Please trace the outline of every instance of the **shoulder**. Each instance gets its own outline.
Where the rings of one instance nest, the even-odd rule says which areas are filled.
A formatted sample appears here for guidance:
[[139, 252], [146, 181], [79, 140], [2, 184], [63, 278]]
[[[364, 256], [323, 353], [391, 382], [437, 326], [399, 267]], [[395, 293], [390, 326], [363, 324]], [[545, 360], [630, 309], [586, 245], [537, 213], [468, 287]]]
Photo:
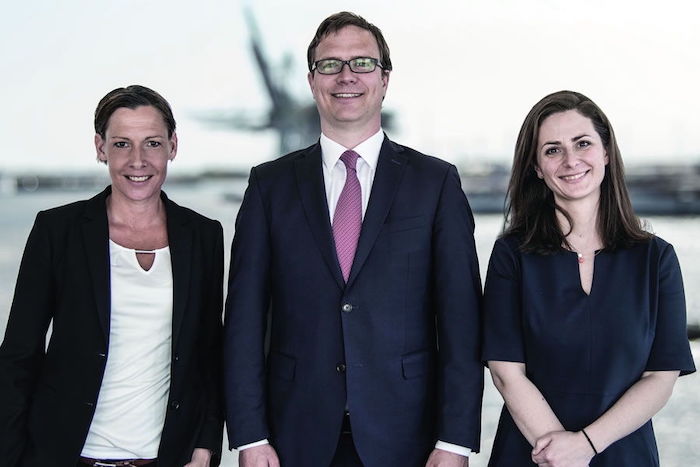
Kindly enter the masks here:
[[494, 244], [494, 252], [498, 251], [499, 252], [506, 253], [510, 255], [517, 256], [521, 256], [521, 241], [520, 237], [514, 234], [506, 234], [498, 237]]
[[180, 205], [168, 198], [164, 191], [162, 194], [166, 207], [167, 212], [169, 216], [174, 216], [179, 219], [193, 224], [200, 228], [216, 231], [221, 231], [222, 227], [219, 221], [205, 216], [192, 209]]
[[649, 258], [650, 261], [656, 261], [663, 257], [670, 255], [675, 256], [674, 248], [673, 245], [662, 238], [654, 234], [647, 239], [639, 242], [624, 250], [628, 250], [636, 254], [643, 255]]
[[257, 177], [262, 177], [262, 178], [278, 176], [280, 173], [289, 172], [299, 160], [301, 161], [317, 153], [320, 158], [320, 145], [318, 142], [308, 147], [298, 150], [279, 157], [279, 158], [259, 164], [252, 169], [251, 173], [255, 173]]
[[387, 138], [385, 142], [391, 150], [402, 157], [404, 157], [409, 163], [421, 169], [434, 171], [443, 173], [454, 167], [454, 165], [444, 160], [434, 156], [425, 154], [410, 147], [399, 144]]
[[514, 235], [503, 235], [496, 240], [489, 261], [489, 271], [493, 273], [498, 272], [505, 275], [507, 271], [514, 271], [521, 268], [522, 258], [522, 254], [520, 248], [520, 239]]
[[77, 201], [41, 211], [37, 214], [37, 223], [45, 223], [54, 226], [74, 224], [82, 218], [91, 218], [101, 216], [106, 216], [106, 207], [105, 202], [106, 198], [111, 191], [108, 186], [105, 190], [91, 198]]

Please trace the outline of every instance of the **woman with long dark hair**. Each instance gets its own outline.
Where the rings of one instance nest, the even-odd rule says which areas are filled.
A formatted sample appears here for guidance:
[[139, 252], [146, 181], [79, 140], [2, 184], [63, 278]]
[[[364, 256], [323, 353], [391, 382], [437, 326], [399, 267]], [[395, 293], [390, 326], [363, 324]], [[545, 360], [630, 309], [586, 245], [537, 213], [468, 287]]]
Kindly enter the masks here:
[[625, 184], [623, 165], [613, 130], [605, 114], [588, 97], [568, 90], [546, 96], [531, 109], [519, 133], [508, 192], [505, 227], [492, 252], [485, 287], [485, 326], [483, 358], [488, 362], [494, 383], [505, 400], [489, 466], [540, 465], [553, 466], [658, 466], [659, 462], [651, 418], [669, 399], [677, 376], [695, 371], [686, 333], [686, 313], [681, 271], [672, 245], [645, 230], [632, 209]]

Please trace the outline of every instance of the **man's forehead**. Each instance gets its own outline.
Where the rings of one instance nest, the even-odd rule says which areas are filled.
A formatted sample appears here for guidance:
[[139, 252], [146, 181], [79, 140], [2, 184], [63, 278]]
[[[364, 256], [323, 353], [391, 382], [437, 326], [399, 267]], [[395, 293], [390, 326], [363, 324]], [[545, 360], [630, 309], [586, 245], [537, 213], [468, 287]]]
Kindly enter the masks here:
[[357, 49], [366, 53], [371, 51], [373, 56], [379, 52], [379, 47], [373, 34], [367, 30], [353, 25], [349, 25], [335, 31], [329, 32], [323, 36], [316, 48], [316, 58], [322, 58], [319, 53], [327, 54], [336, 50]]

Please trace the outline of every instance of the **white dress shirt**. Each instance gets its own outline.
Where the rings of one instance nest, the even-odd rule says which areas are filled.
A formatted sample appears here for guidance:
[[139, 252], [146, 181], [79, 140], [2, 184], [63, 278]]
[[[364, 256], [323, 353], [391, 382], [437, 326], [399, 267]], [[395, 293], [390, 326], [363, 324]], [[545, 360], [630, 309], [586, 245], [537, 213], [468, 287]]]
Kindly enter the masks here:
[[[330, 218], [332, 224], [336, 206], [346, 180], [346, 166], [340, 159], [341, 155], [349, 149], [321, 134], [320, 140], [324, 180]], [[352, 149], [360, 156], [357, 160], [356, 167], [357, 174], [361, 189], [362, 207], [362, 218], [364, 219], [375, 174], [380, 150], [384, 139], [382, 129]]]
[[[370, 196], [380, 151], [384, 140], [384, 132], [380, 127], [379, 131], [353, 148], [347, 148], [332, 140], [322, 133], [320, 139], [324, 180], [330, 220], [332, 224], [338, 199], [346, 181], [346, 166], [339, 158], [346, 150], [351, 149], [359, 155], [356, 165], [357, 174], [361, 189], [362, 205], [362, 218], [364, 219]], [[467, 457], [472, 452], [469, 448], [437, 440], [436, 448], [451, 452]], [[268, 443], [268, 439], [258, 441], [238, 447], [238, 451]]]

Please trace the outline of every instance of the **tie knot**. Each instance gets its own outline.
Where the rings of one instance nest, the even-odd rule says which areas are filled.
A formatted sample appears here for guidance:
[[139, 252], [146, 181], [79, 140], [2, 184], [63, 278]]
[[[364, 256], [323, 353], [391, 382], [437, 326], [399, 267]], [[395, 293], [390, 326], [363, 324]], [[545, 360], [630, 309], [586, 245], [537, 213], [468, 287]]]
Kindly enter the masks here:
[[340, 157], [341, 161], [345, 164], [346, 168], [356, 170], [356, 166], [357, 160], [359, 156], [355, 151], [351, 150], [347, 150]]

